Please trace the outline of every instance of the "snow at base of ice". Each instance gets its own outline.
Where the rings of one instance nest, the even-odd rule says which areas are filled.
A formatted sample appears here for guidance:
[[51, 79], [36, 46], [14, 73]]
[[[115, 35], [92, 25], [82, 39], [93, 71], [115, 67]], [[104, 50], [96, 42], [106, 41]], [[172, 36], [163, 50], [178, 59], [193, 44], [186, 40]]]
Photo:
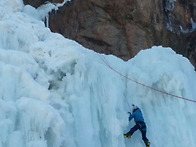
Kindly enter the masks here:
[[[170, 48], [165, 48], [161, 46], [155, 46], [149, 49], [141, 51], [132, 59], [126, 62], [112, 55], [105, 55], [96, 53], [85, 48], [73, 41], [65, 38], [59, 34], [51, 32], [40, 19], [38, 10], [28, 6], [24, 6], [21, 0], [1, 0], [0, 7], [0, 94], [0, 147], [104, 147], [144, 147], [139, 130], [129, 139], [124, 139], [122, 134], [127, 132], [134, 124], [134, 122], [128, 122], [128, 116], [127, 112], [131, 110], [129, 105], [133, 103], [141, 108], [147, 125], [147, 136], [151, 142], [151, 147], [196, 147], [196, 142], [195, 138], [196, 134], [196, 103], [183, 100], [160, 93], [140, 85], [132, 81], [133, 80], [144, 84], [153, 88], [179, 96], [191, 99], [196, 101], [196, 74], [193, 67], [187, 58], [177, 54]], [[111, 67], [117, 71], [112, 70]]]

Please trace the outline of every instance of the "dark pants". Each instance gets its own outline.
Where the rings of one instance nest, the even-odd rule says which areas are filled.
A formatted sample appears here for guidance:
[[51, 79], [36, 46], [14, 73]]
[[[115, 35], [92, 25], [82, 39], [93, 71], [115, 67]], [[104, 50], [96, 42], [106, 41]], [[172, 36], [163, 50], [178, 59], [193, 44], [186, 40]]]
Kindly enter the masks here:
[[133, 133], [139, 129], [141, 131], [143, 142], [144, 140], [145, 145], [147, 145], [148, 141], [147, 137], [146, 136], [146, 126], [144, 122], [136, 122], [136, 125], [132, 128], [130, 130], [127, 134], [127, 135], [131, 136]]

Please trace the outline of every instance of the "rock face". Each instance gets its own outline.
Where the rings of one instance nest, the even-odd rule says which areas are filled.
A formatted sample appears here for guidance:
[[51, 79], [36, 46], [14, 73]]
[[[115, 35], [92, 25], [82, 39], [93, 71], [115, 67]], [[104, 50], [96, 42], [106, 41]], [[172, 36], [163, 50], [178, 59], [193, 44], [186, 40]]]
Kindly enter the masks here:
[[[49, 26], [52, 31], [60, 33], [66, 37], [75, 40], [86, 47], [102, 53], [113, 54], [125, 60], [129, 59], [139, 52], [142, 49], [148, 48], [154, 45], [170, 46], [178, 53], [180, 53], [189, 58], [193, 65], [196, 67], [196, 0], [72, 0], [58, 10], [51, 13], [50, 18]], [[30, 4], [36, 7], [45, 2], [44, 0], [36, 0], [41, 3], [33, 4], [37, 1], [31, 0], [24, 0], [26, 4]], [[51, 2], [60, 2], [57, 0], [51, 0]]]

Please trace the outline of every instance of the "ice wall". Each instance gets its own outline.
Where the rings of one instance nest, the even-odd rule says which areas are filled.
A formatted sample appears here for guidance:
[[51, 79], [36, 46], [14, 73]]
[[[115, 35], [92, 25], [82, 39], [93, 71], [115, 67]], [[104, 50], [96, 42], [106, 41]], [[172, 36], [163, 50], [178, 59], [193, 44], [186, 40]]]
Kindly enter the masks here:
[[184, 146], [194, 147], [196, 144], [195, 136], [196, 112], [195, 108], [196, 104], [169, 96], [137, 84], [130, 79], [163, 91], [194, 100], [196, 100], [196, 75], [193, 67], [187, 59], [177, 54], [169, 48], [157, 47], [142, 51], [134, 58], [125, 62], [116, 57], [98, 54], [84, 48], [73, 41], [66, 39], [59, 34], [51, 33], [38, 18], [37, 10], [28, 6], [24, 6], [20, 0], [11, 0], [7, 6], [7, 0], [2, 0], [0, 7], [0, 46], [0, 137], [0, 147], [11, 147], [15, 146], [22, 147], [125, 147], [132, 146], [143, 147], [144, 143], [142, 141], [140, 132], [136, 132], [131, 139], [124, 139], [122, 134], [129, 130], [134, 124], [134, 122], [128, 122], [128, 116], [127, 112], [130, 111], [129, 105], [133, 103], [139, 106], [143, 112], [148, 129], [147, 136], [151, 142], [152, 147], [161, 147], [165, 146], [170, 147], [186, 147]]

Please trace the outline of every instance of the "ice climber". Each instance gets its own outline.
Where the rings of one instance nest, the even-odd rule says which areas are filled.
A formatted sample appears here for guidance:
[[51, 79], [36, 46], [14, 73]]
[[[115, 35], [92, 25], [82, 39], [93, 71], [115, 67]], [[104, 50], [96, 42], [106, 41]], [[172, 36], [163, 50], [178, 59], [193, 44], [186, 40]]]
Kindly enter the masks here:
[[147, 147], [151, 146], [150, 145], [150, 143], [146, 136], [146, 132], [147, 130], [146, 125], [144, 121], [143, 115], [141, 111], [138, 107], [133, 104], [132, 105], [132, 115], [131, 112], [127, 112], [130, 114], [129, 119], [130, 122], [134, 117], [135, 124], [136, 122], [135, 126], [130, 129], [130, 131], [125, 134], [124, 135], [125, 138], [131, 138], [132, 134], [139, 129], [141, 131], [142, 137], [143, 140], [146, 146]]

